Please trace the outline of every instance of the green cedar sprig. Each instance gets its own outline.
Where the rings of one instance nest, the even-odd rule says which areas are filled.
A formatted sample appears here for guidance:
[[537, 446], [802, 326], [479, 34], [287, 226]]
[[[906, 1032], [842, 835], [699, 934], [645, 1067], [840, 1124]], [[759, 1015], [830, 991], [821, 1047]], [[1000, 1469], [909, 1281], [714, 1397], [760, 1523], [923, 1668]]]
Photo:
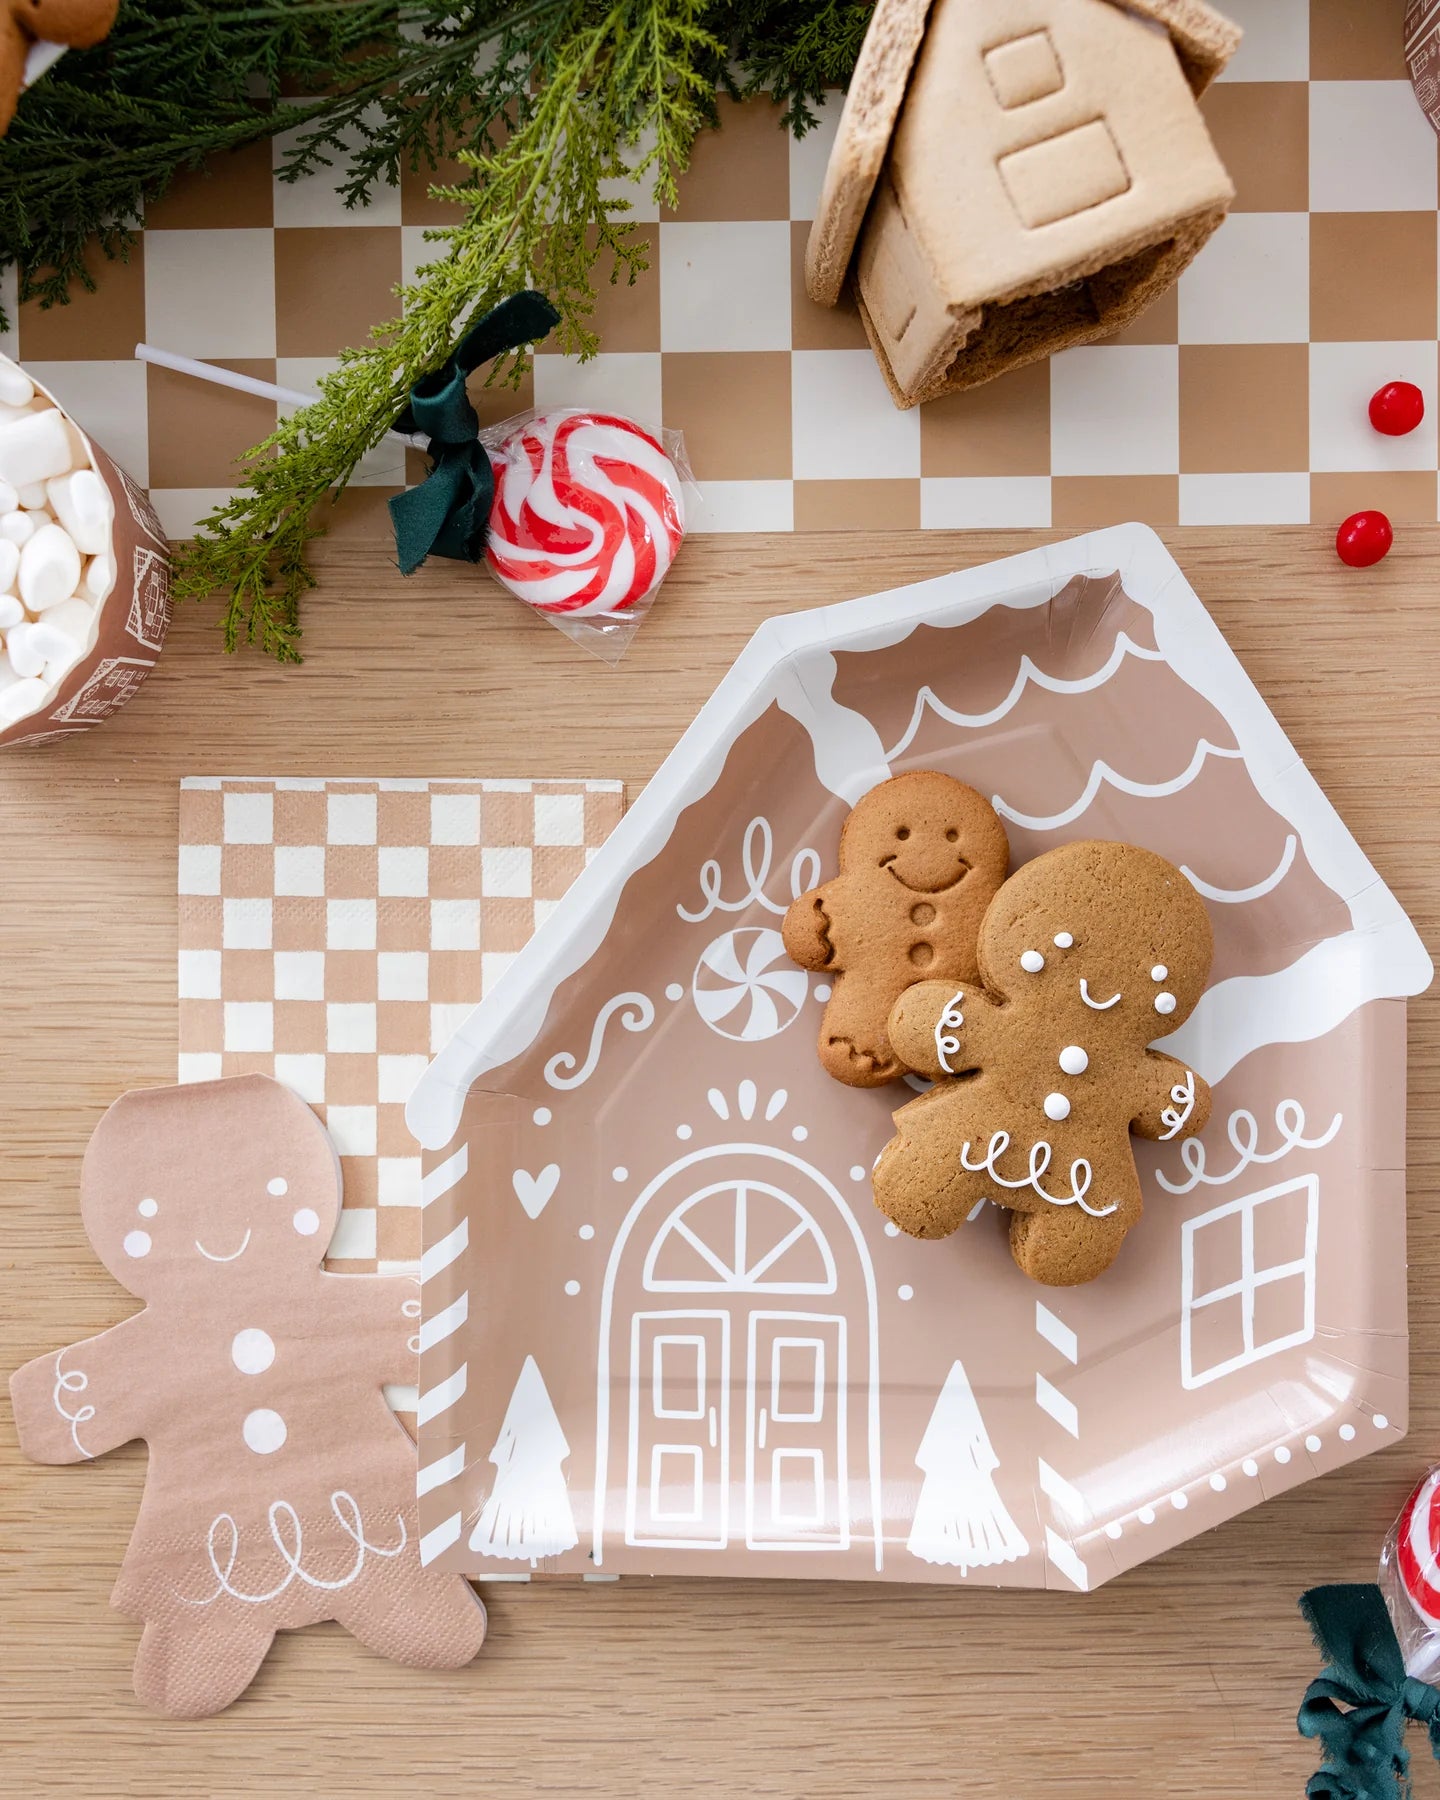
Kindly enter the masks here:
[[[77, 283], [93, 289], [88, 248], [125, 256], [145, 211], [177, 175], [225, 149], [284, 134], [276, 159], [283, 180], [330, 168], [347, 205], [362, 205], [377, 185], [455, 155], [468, 178], [430, 191], [457, 207], [456, 224], [425, 233], [438, 254], [399, 295], [403, 311], [342, 357], [314, 404], [287, 418], [245, 458], [245, 488], [206, 520], [177, 571], [181, 597], [228, 594], [221, 618], [227, 649], [251, 641], [282, 660], [298, 660], [299, 598], [312, 584], [306, 545], [322, 529], [321, 510], [393, 423], [418, 375], [442, 361], [465, 321], [530, 282], [558, 305], [557, 348], [592, 354], [593, 273], [602, 256], [626, 282], [646, 267], [646, 252], [612, 186], [628, 177], [672, 204], [697, 131], [716, 121], [715, 94], [775, 93], [796, 136], [811, 128], [822, 90], [848, 79], [874, 0], [127, 0], [111, 38], [94, 52], [70, 52], [26, 98], [0, 153], [0, 265], [19, 263], [21, 298], [55, 304]], [[526, 359], [516, 354], [492, 371], [492, 381], [518, 382]]]
[[[394, 423], [418, 374], [442, 361], [465, 321], [529, 282], [546, 294], [561, 312], [557, 347], [581, 355], [593, 352], [591, 273], [597, 256], [609, 252], [617, 280], [644, 269], [643, 248], [623, 219], [630, 203], [606, 196], [604, 184], [627, 176], [648, 181], [663, 200], [676, 199], [675, 178], [714, 100], [698, 63], [719, 49], [697, 21], [701, 0], [568, 0], [568, 30], [536, 55], [519, 50], [492, 70], [495, 100], [514, 122], [495, 147], [460, 152], [472, 180], [432, 191], [461, 210], [457, 224], [425, 234], [445, 251], [399, 291], [402, 314], [376, 329], [367, 345], [343, 352], [339, 369], [322, 380], [320, 399], [285, 420], [249, 456], [245, 489], [213, 512], [179, 566], [180, 598], [229, 592], [222, 621], [227, 649], [251, 641], [283, 660], [298, 660], [298, 600], [312, 582], [306, 559], [306, 542], [321, 529], [315, 513]], [[524, 357], [505, 358], [493, 379], [518, 381]]]

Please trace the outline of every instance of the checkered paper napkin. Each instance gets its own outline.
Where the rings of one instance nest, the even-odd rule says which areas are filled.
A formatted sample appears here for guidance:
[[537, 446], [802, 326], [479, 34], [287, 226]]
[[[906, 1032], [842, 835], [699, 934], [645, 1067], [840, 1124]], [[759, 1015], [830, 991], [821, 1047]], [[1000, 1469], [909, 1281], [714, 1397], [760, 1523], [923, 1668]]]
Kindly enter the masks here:
[[[803, 254], [840, 108], [832, 96], [815, 131], [793, 141], [768, 102], [721, 103], [722, 130], [701, 135], [673, 212], [638, 196], [652, 264], [633, 286], [600, 280], [596, 318], [602, 353], [582, 366], [542, 344], [523, 389], [482, 395], [486, 423], [528, 406], [589, 405], [681, 429], [702, 497], [689, 522], [696, 531], [1098, 526], [1134, 517], [1158, 527], [1336, 521], [1360, 507], [1382, 507], [1397, 521], [1437, 518], [1437, 144], [1411, 89], [1402, 53], [1404, 0], [1219, 0], [1247, 36], [1201, 108], [1238, 191], [1234, 212], [1169, 295], [1118, 336], [905, 413], [893, 408], [853, 307], [819, 308], [804, 294]], [[261, 143], [182, 180], [147, 216], [143, 240], [127, 265], [97, 265], [98, 291], [47, 311], [27, 305], [0, 347], [21, 358], [151, 493], [167, 530], [180, 537], [234, 488], [236, 457], [275, 427], [275, 406], [133, 361], [137, 339], [305, 390], [395, 309], [391, 288], [437, 252], [424, 230], [455, 221], [456, 208], [428, 198], [423, 174], [348, 212], [333, 191], [333, 170], [290, 186], [275, 179], [272, 146]], [[376, 537], [385, 531], [384, 501], [424, 466], [384, 445], [364, 461], [334, 527]], [[1416, 381], [1430, 402], [1425, 425], [1405, 439], [1382, 439], [1365, 417], [1369, 393], [1391, 378]]]
[[616, 824], [625, 806], [622, 783], [602, 781], [275, 779], [192, 777], [182, 782], [180, 814], [179, 1081], [195, 1081], [257, 1071], [272, 1075], [299, 1092], [325, 1122], [342, 1162], [345, 1201], [328, 1260], [340, 1272], [414, 1273], [418, 1267], [420, 1156], [404, 1124], [404, 1105], [429, 1060], [496, 980]]

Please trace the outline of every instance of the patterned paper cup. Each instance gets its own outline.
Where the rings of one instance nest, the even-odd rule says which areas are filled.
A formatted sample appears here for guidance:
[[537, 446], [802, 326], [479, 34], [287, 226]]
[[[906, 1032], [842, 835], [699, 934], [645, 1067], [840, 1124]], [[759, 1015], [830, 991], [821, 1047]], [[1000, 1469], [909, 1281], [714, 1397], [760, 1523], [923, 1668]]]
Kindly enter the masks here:
[[[170, 619], [169, 546], [147, 494], [83, 430], [80, 434], [92, 467], [103, 479], [109, 491], [113, 515], [110, 550], [115, 571], [108, 587], [100, 594], [84, 652], [35, 711], [12, 721], [0, 714], [0, 748], [32, 747], [69, 737], [107, 718], [133, 695], [157, 660]], [[53, 400], [37, 383], [36, 393]]]

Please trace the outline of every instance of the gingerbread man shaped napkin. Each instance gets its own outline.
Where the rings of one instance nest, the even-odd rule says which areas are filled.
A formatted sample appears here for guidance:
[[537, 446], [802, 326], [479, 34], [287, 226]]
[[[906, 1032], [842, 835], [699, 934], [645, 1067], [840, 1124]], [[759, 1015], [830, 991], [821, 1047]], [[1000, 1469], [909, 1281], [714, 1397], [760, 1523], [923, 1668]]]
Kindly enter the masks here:
[[134, 1091], [113, 1104], [94, 1132], [83, 1163], [81, 1206], [86, 1232], [103, 1263], [146, 1306], [105, 1333], [28, 1363], [10, 1381], [21, 1446], [34, 1461], [72, 1464], [143, 1437], [151, 1451], [144, 1496], [111, 1603], [143, 1624], [133, 1679], [143, 1702], [178, 1717], [206, 1716], [232, 1703], [254, 1677], [277, 1631], [333, 1617], [375, 1652], [418, 1667], [457, 1668], [475, 1656], [484, 1636], [485, 1612], [464, 1579], [423, 1570], [417, 1551], [414, 1448], [385, 1403], [381, 1385], [415, 1378], [417, 1289], [408, 1279], [326, 1274], [321, 1263], [339, 1206], [339, 1165], [323, 1127], [305, 1104], [268, 1076], [254, 1075], [202, 1084]]

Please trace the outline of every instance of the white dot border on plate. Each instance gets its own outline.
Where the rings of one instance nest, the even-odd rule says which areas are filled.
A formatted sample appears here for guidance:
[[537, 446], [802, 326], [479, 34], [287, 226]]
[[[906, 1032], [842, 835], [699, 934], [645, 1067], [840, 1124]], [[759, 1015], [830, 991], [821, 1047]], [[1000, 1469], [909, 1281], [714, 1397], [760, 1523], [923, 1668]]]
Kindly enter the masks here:
[[[1265, 1464], [1284, 1468], [1292, 1463], [1295, 1454], [1291, 1444], [1282, 1442], [1271, 1447], [1260, 1457], [1250, 1455], [1243, 1458], [1236, 1469], [1226, 1472], [1218, 1470], [1184, 1488], [1174, 1490], [1103, 1526], [1103, 1535], [1114, 1543], [1124, 1538], [1127, 1528], [1152, 1526], [1164, 1511], [1183, 1512], [1189, 1507], [1191, 1491], [1200, 1492], [1207, 1489], [1217, 1495], [1225, 1493], [1238, 1479], [1257, 1481]], [[1325, 1440], [1319, 1432], [1296, 1433], [1296, 1441], [1312, 1458], [1325, 1448]], [[1334, 1438], [1340, 1445], [1351, 1445], [1361, 1436], [1355, 1421], [1345, 1420], [1334, 1430]], [[1360, 1420], [1380, 1432], [1395, 1430], [1385, 1412], [1361, 1413]]]

